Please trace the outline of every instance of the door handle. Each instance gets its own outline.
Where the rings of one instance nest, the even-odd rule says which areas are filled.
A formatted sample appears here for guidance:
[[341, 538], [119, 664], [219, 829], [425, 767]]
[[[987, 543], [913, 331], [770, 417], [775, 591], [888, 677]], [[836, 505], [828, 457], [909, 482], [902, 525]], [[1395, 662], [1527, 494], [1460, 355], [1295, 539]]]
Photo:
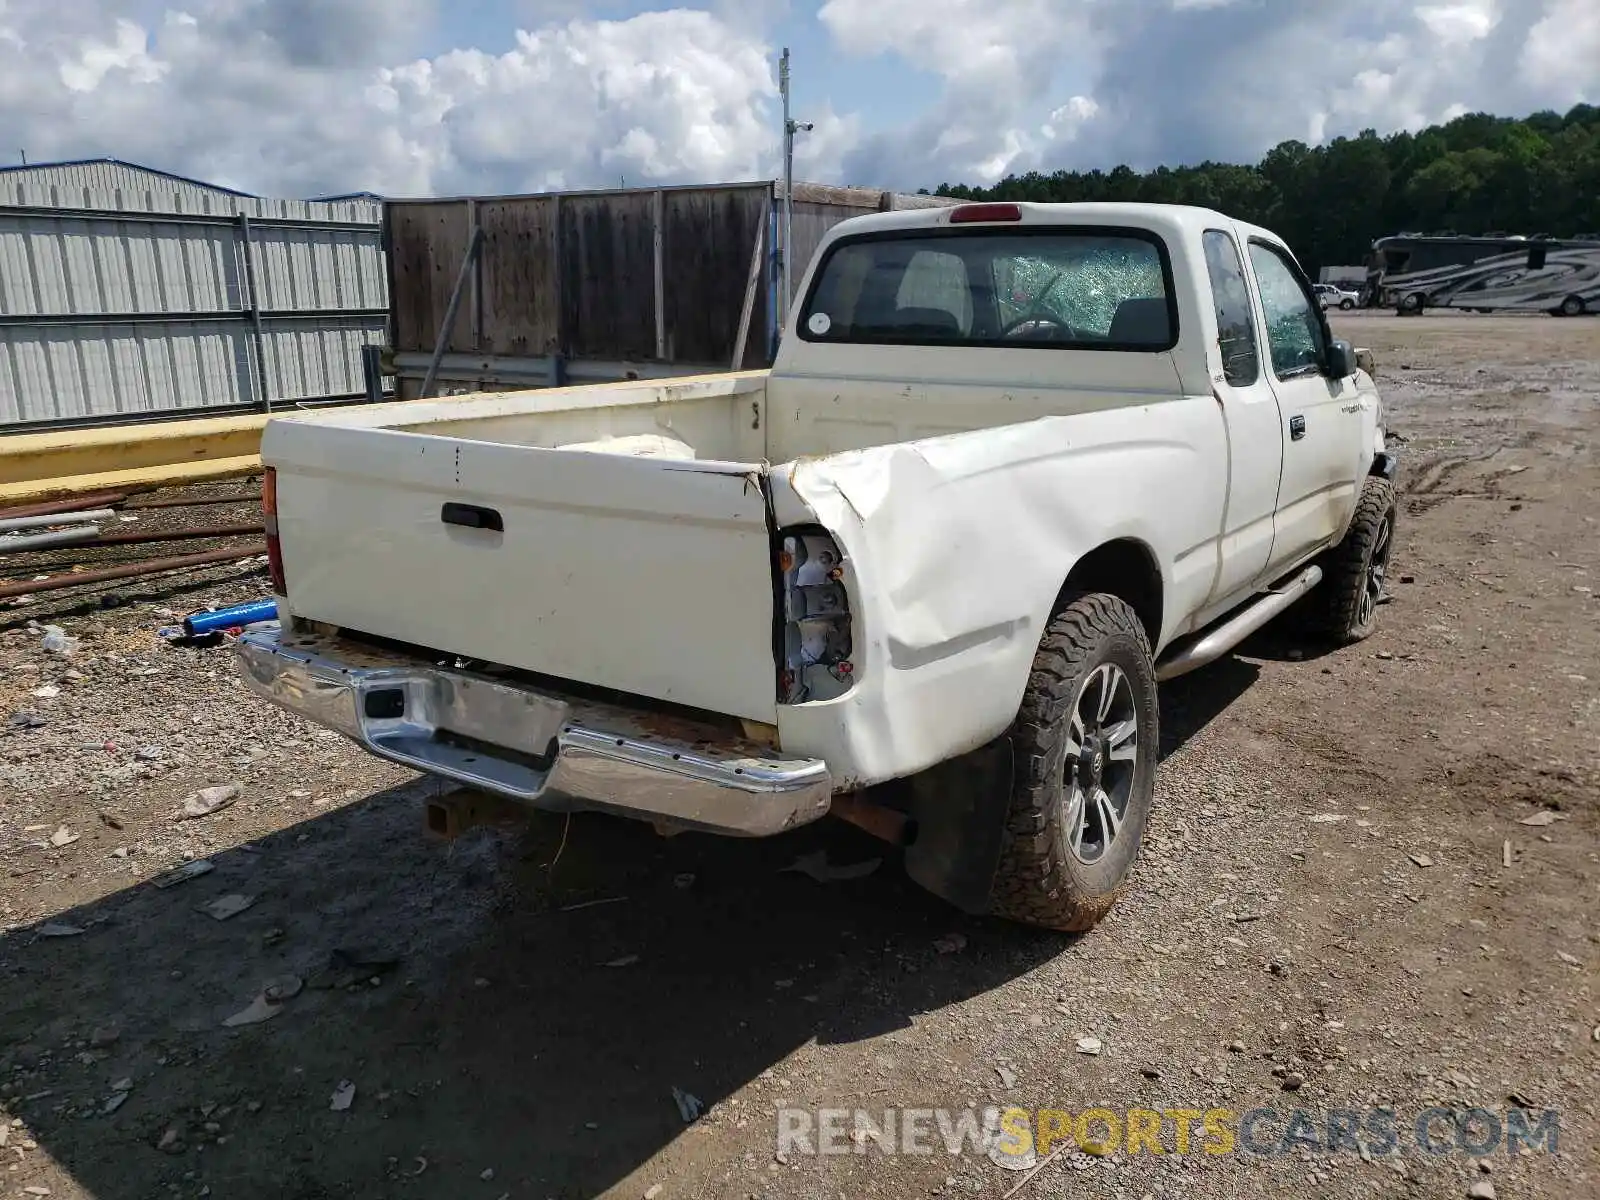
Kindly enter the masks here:
[[1295, 415], [1290, 418], [1289, 425], [1291, 440], [1301, 440], [1306, 434], [1306, 423], [1304, 415]]
[[499, 512], [492, 508], [452, 502], [448, 502], [443, 505], [441, 512], [441, 520], [447, 524], [503, 532], [504, 528], [503, 518]]

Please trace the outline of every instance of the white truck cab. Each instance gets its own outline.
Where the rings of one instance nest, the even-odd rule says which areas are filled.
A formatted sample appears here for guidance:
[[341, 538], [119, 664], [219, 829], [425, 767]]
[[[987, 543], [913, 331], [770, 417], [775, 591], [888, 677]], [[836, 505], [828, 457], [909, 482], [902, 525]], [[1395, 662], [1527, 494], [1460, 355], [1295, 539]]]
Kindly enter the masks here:
[[250, 632], [238, 645], [242, 671], [261, 694], [347, 734], [379, 755], [541, 808], [598, 807], [675, 828], [771, 835], [833, 812], [902, 842], [911, 875], [956, 904], [1060, 929], [1085, 929], [1109, 908], [1132, 867], [1152, 801], [1158, 737], [1157, 681], [1210, 662], [1302, 598], [1336, 641], [1370, 633], [1392, 542], [1395, 473], [1368, 359], [1332, 337], [1310, 282], [1276, 236], [1211, 211], [1162, 205], [975, 204], [855, 218], [832, 229], [809, 266], [772, 370], [350, 408], [274, 418], [263, 435], [268, 517], [282, 628]]

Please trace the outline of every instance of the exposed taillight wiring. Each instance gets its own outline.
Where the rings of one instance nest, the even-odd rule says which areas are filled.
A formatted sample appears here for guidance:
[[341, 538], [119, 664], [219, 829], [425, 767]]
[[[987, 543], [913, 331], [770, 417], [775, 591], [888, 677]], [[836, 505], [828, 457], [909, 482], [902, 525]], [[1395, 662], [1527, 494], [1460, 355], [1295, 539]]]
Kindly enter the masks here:
[[779, 700], [787, 704], [826, 699], [845, 693], [854, 683], [852, 617], [845, 582], [845, 559], [838, 545], [825, 531], [807, 528], [786, 530], [780, 535], [779, 571], [783, 610], [783, 660], [780, 671]]

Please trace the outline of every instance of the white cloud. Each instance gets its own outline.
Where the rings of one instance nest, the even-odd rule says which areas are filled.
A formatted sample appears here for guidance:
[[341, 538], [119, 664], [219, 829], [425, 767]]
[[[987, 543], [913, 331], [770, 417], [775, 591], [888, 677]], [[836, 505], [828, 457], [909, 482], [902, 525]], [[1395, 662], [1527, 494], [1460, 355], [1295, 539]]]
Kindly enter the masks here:
[[[131, 0], [73, 0], [70, 5], [15, 0], [0, 7], [0, 84], [0, 123], [33, 160], [109, 154], [256, 191], [295, 195], [366, 188], [396, 194], [529, 189], [757, 177], [773, 170], [773, 73], [769, 50], [752, 29], [735, 26], [710, 12], [680, 9], [616, 20], [574, 19], [519, 32], [514, 47], [498, 55], [467, 48], [409, 61], [396, 55], [432, 12], [432, 0], [191, 0], [153, 25], [139, 23]], [[851, 122], [833, 117], [833, 143]]]
[[1573, 104], [1583, 101], [1594, 102], [1600, 89], [1600, 4], [1594, 0], [1555, 0], [1529, 32], [1518, 62], [1518, 68], [1523, 84], [1550, 96], [1553, 104]]
[[1495, 11], [1491, 0], [1475, 0], [1477, 2], [1422, 6], [1417, 12], [1418, 19], [1425, 28], [1440, 44], [1442, 49], [1452, 49], [1483, 38], [1490, 32], [1495, 22]]
[[[805, 114], [817, 127], [797, 140], [797, 172], [806, 177], [908, 189], [946, 181], [985, 182], [1013, 170], [1253, 159], [1280, 140], [1413, 128], [1476, 108], [1510, 114], [1600, 100], [1600, 0], [1029, 0], [679, 0], [696, 6], [634, 13], [647, 0], [522, 0], [523, 31], [494, 46], [419, 53], [430, 30], [451, 35], [451, 7], [443, 0], [0, 0], [0, 128], [33, 159], [110, 154], [260, 192], [295, 195], [366, 188], [406, 195], [762, 177], [780, 169], [773, 59], [785, 32], [776, 22], [815, 20], [867, 82], [856, 95], [808, 99]], [[887, 124], [875, 115], [870, 82], [881, 55], [934, 77], [934, 97], [909, 121]]]
[[[58, 71], [62, 82], [72, 92], [94, 92], [111, 72], [125, 72], [130, 83], [145, 84], [156, 82], [167, 71], [167, 64], [152, 58], [148, 51], [148, 40], [144, 29], [129, 21], [117, 20], [112, 41], [85, 40], [75, 57], [63, 59]], [[21, 48], [20, 37], [15, 40]]]
[[1051, 112], [1047, 121], [1041, 128], [1040, 133], [1047, 142], [1064, 143], [1072, 141], [1077, 135], [1081, 127], [1093, 119], [1099, 111], [1099, 104], [1091, 97], [1081, 95], [1070, 98], [1067, 102]]

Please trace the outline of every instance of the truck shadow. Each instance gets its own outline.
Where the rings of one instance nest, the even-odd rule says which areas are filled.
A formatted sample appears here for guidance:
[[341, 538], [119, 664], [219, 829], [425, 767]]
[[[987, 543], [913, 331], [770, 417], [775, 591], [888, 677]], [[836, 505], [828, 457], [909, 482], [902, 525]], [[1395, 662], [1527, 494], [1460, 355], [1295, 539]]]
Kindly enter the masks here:
[[[524, 831], [477, 830], [449, 845], [423, 836], [421, 805], [433, 786], [422, 781], [392, 790], [212, 858], [213, 872], [163, 891], [146, 882], [49, 920], [84, 932], [53, 938], [39, 925], [0, 940], [0, 1028], [7, 1109], [89, 1195], [104, 1200], [171, 1194], [282, 1198], [444, 1196], [592, 1197], [620, 1183], [642, 1195], [652, 1158], [688, 1133], [673, 1089], [714, 1106], [766, 1071], [809, 1077], [789, 1093], [798, 1104], [853, 1102], [793, 1059], [810, 1042], [846, 1046], [911, 1026], [914, 1018], [983, 995], [1063, 952], [1070, 939], [963, 917], [914, 887], [875, 841], [833, 822], [775, 840], [736, 842], [692, 835], [661, 840], [647, 826], [599, 817], [539, 817]], [[1255, 676], [1248, 664], [1222, 664], [1165, 689], [1163, 745], [1170, 753], [1216, 716]], [[770, 1162], [773, 1115], [763, 1106], [735, 1133], [720, 1113], [706, 1142], [720, 1161], [747, 1150], [759, 1172]], [[299, 990], [264, 1024], [223, 1028], [271, 979], [298, 978]], [[824, 884], [786, 867], [811, 854], [835, 865], [884, 861], [868, 875]], [[259, 898], [226, 922], [195, 909], [230, 893]], [[865, 1045], [844, 1090], [872, 1095], [875, 1054]], [[333, 1112], [331, 1098], [345, 1080], [356, 1085], [350, 1108]]]

